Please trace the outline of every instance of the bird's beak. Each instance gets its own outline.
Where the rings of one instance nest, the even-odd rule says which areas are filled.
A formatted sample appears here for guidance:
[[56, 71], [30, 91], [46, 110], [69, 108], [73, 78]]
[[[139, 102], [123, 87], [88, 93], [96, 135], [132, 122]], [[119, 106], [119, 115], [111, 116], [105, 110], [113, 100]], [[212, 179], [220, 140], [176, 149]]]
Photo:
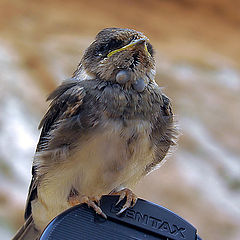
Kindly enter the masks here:
[[148, 55], [151, 56], [149, 52], [148, 51], [146, 43], [146, 41], [149, 39], [145, 38], [139, 38], [141, 39], [134, 40], [129, 43], [129, 44], [124, 46], [124, 47], [114, 50], [109, 53], [108, 53], [107, 57], [110, 57], [116, 53], [127, 49], [130, 49], [138, 47], [143, 47]]

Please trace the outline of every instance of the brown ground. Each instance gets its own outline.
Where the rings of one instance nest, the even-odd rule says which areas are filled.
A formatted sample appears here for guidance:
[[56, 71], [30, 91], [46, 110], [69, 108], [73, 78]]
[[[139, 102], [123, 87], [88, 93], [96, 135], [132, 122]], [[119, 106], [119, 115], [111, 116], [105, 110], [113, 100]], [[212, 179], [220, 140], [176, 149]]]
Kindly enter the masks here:
[[[157, 60], [159, 64], [163, 58], [172, 64], [189, 63], [206, 72], [220, 66], [229, 66], [236, 69], [240, 69], [240, 13], [240, 0], [201, 0], [196, 1], [186, 0], [179, 1], [173, 0], [143, 0], [81, 1], [73, 1], [47, 0], [35, 1], [0, 0], [0, 38], [9, 44], [15, 53], [20, 56], [20, 67], [26, 71], [32, 80], [32, 84], [40, 91], [37, 96], [26, 92], [24, 102], [38, 118], [45, 112], [47, 106], [44, 102], [45, 96], [62, 80], [72, 73], [80, 58], [83, 51], [89, 44], [100, 29], [107, 27], [128, 27], [144, 32], [149, 38], [157, 50]], [[178, 164], [172, 159], [159, 170], [144, 179], [141, 185], [137, 186], [137, 193], [142, 197], [168, 207], [188, 220], [197, 227], [203, 239], [227, 239], [236, 240], [239, 236], [239, 225], [233, 223], [228, 214], [212, 202], [191, 183], [185, 179]], [[215, 96], [217, 101], [224, 105], [228, 99], [227, 110], [233, 119], [231, 124], [221, 119], [219, 123], [219, 129], [229, 128], [226, 134], [222, 134], [215, 128], [216, 120], [209, 120], [209, 116], [201, 115], [203, 124], [207, 121], [213, 136], [219, 139], [232, 151], [239, 154], [239, 142], [238, 138], [240, 130], [238, 121], [239, 113], [236, 113], [238, 97], [219, 88]], [[181, 116], [188, 107], [178, 102], [191, 94], [190, 101], [200, 102], [197, 95], [201, 88], [193, 88], [187, 84], [175, 80], [165, 75], [162, 84], [167, 87], [167, 92], [174, 101], [176, 110]], [[20, 224], [23, 205], [14, 204], [14, 200], [8, 200], [5, 193], [0, 190], [0, 217], [4, 216], [14, 229]], [[195, 142], [185, 134], [180, 142], [185, 150], [194, 152]], [[11, 209], [14, 205], [16, 214], [10, 214], [5, 209]], [[161, 66], [157, 66], [158, 71], [161, 77]], [[206, 85], [208, 89], [214, 88], [216, 92], [215, 86]], [[229, 102], [233, 108], [228, 110]], [[211, 101], [211, 97], [206, 101]], [[200, 110], [204, 112], [200, 105]]]

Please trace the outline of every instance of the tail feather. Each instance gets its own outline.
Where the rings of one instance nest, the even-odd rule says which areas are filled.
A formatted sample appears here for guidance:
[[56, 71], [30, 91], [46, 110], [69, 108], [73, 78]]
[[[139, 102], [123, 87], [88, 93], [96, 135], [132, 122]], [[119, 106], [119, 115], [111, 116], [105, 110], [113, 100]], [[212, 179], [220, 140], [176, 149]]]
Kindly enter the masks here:
[[40, 237], [41, 232], [36, 229], [35, 226], [32, 216], [30, 216], [26, 221], [24, 224], [18, 231], [15, 235], [12, 240], [38, 240]]

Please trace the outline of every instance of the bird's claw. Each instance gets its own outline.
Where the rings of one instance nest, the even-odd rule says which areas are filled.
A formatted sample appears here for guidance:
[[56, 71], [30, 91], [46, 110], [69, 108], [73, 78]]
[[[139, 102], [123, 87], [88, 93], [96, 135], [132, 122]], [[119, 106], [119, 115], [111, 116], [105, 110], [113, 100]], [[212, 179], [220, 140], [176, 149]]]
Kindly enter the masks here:
[[104, 218], [107, 219], [107, 216], [106, 215], [101, 209], [95, 202], [96, 201], [88, 201], [87, 204], [88, 206], [93, 208], [96, 213], [100, 215]]
[[88, 205], [88, 207], [92, 207], [96, 213], [100, 215], [106, 219], [107, 219], [107, 217], [105, 213], [103, 212], [99, 206], [100, 201], [100, 197], [89, 197], [84, 195], [80, 196], [76, 195], [78, 196], [73, 196], [68, 199], [70, 200], [68, 200], [71, 206], [74, 206], [80, 204], [84, 204], [84, 203]]
[[109, 194], [112, 195], [120, 195], [118, 200], [116, 204], [114, 205], [118, 205], [126, 196], [126, 201], [122, 208], [121, 209], [117, 214], [118, 215], [119, 215], [124, 212], [124, 211], [130, 207], [132, 207], [136, 204], [137, 200], [137, 196], [129, 189], [125, 188], [119, 191], [113, 191]]

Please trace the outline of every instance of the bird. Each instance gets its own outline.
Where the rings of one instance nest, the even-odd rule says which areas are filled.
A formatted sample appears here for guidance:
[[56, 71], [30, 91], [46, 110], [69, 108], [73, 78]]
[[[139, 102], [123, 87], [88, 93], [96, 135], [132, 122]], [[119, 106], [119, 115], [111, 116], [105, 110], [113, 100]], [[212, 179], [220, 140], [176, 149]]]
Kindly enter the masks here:
[[126, 200], [118, 215], [136, 203], [137, 197], [132, 190], [139, 180], [160, 166], [176, 143], [178, 135], [178, 128], [170, 99], [162, 92], [162, 88], [155, 82], [156, 69], [155, 52], [148, 38], [141, 32], [125, 28], [105, 28], [96, 35], [95, 39], [85, 51], [81, 60], [71, 78], [67, 79], [50, 94], [47, 100], [51, 102], [48, 110], [39, 125], [41, 132], [32, 167], [32, 178], [27, 199], [25, 213], [25, 223], [13, 239], [18, 240], [38, 239], [47, 224], [60, 213], [73, 206], [85, 203], [103, 217], [107, 217], [98, 204], [102, 195], [119, 195], [119, 201]]

